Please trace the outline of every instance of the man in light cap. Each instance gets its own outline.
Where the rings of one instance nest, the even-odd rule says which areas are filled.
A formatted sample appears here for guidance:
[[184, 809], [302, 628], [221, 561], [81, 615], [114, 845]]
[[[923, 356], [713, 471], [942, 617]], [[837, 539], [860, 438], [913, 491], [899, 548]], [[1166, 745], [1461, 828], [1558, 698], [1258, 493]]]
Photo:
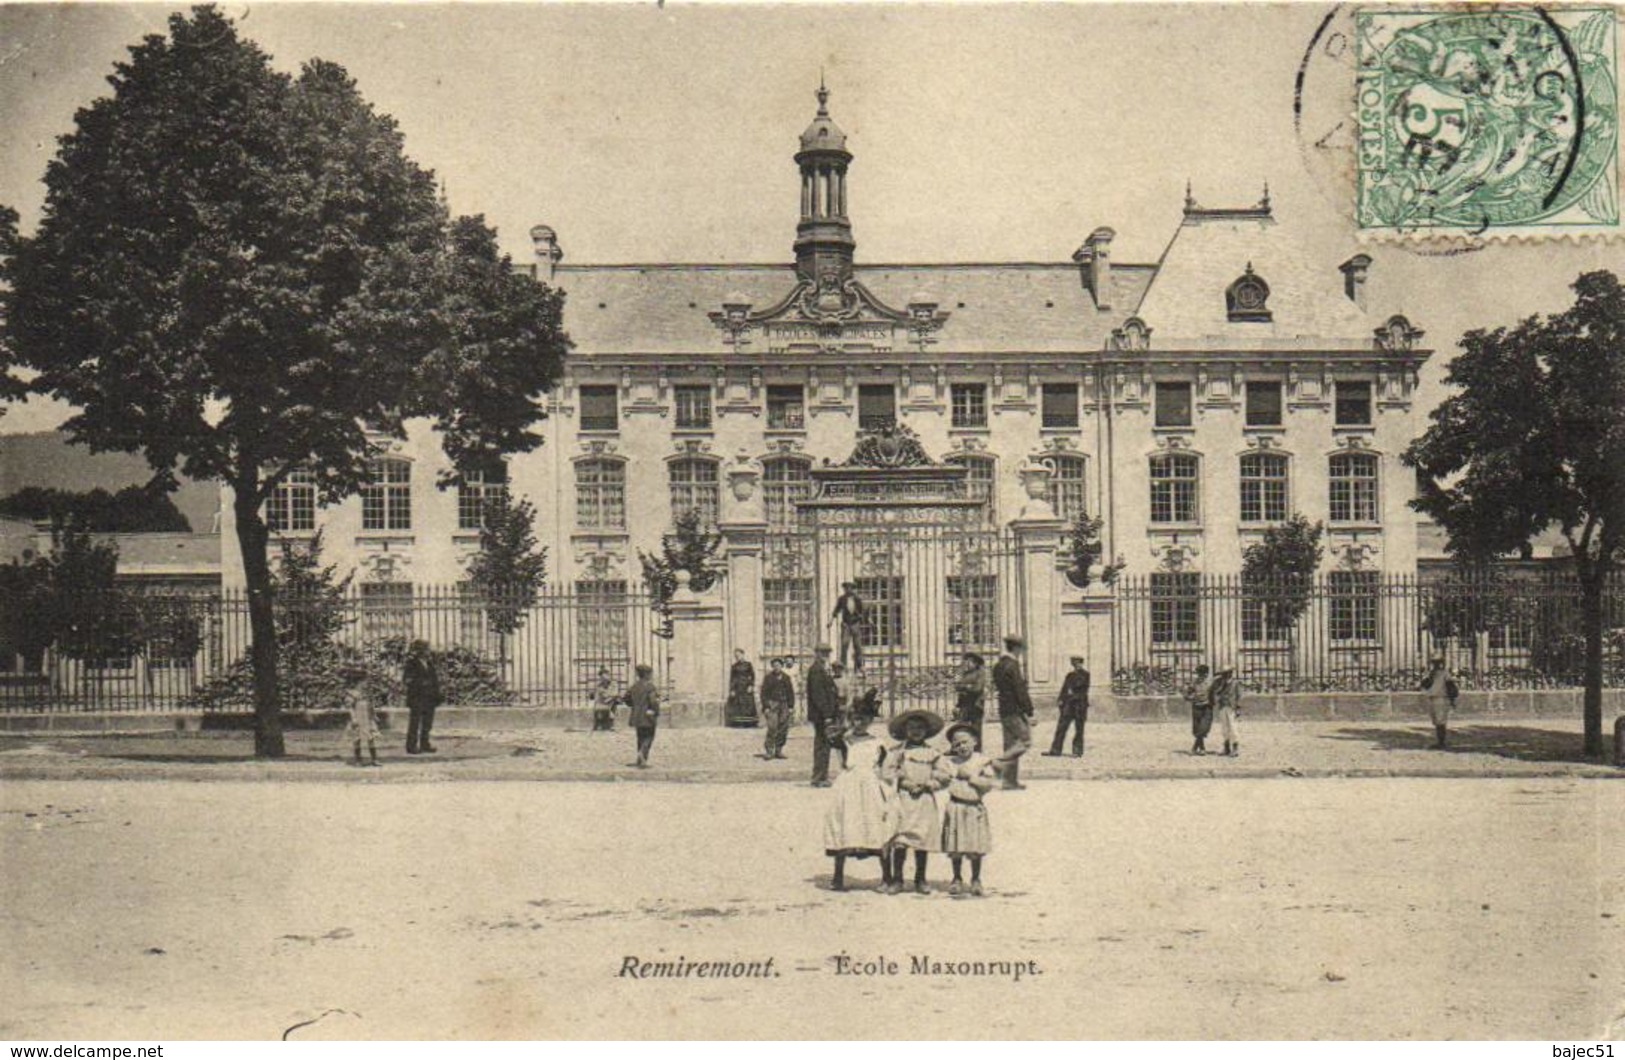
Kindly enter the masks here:
[[1030, 748], [1032, 704], [1026, 679], [1018, 657], [1025, 647], [1023, 638], [1012, 633], [1004, 638], [1004, 651], [992, 670], [992, 678], [998, 699], [1004, 746], [1004, 753], [1001, 760], [1004, 790], [1022, 790], [1025, 786], [1019, 782], [1019, 758]]
[[1058, 696], [1058, 720], [1050, 748], [1044, 752], [1044, 756], [1061, 756], [1068, 728], [1075, 724], [1076, 728], [1072, 744], [1072, 756], [1081, 757], [1084, 751], [1084, 731], [1087, 718], [1090, 675], [1085, 666], [1086, 659], [1080, 655], [1074, 655], [1070, 658], [1072, 670], [1067, 674]]
[[812, 784], [818, 787], [829, 787], [830, 733], [838, 718], [840, 708], [838, 688], [829, 667], [832, 648], [828, 643], [820, 643], [815, 650], [815, 659], [806, 676], [806, 688], [808, 719], [814, 725]]

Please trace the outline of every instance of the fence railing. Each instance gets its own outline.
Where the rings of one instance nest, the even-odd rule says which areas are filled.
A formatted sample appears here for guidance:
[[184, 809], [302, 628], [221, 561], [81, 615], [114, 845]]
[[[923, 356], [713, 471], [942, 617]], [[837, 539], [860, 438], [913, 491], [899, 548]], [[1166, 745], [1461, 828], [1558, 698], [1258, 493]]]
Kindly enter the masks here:
[[[669, 670], [670, 641], [660, 636], [661, 619], [648, 592], [607, 581], [601, 587], [546, 589], [531, 599], [502, 595], [481, 597], [464, 586], [430, 586], [405, 583], [368, 584], [329, 595], [279, 596], [274, 607], [284, 708], [311, 709], [336, 704], [341, 671], [358, 665], [388, 683], [412, 640], [425, 640], [436, 653], [449, 702], [581, 706], [603, 669], [623, 688], [637, 662], [649, 663], [663, 683]], [[252, 639], [247, 595], [239, 589], [214, 594], [181, 595], [122, 592], [38, 600], [0, 599], [0, 710], [128, 710], [188, 708], [215, 711], [251, 710], [252, 687], [249, 656]]]
[[[1465, 689], [1522, 689], [1575, 687], [1582, 682], [1584, 654], [1580, 586], [1571, 578], [1434, 580], [1350, 570], [1298, 581], [1248, 582], [1241, 578], [1175, 573], [1123, 578], [1118, 582], [1112, 623], [1113, 689], [1117, 694], [1167, 694], [1191, 681], [1196, 665], [1233, 666], [1246, 686], [1263, 691], [1414, 691], [1425, 675], [1431, 656], [1443, 655]], [[1625, 597], [1613, 584], [1605, 601], [1605, 683], [1625, 684]]]

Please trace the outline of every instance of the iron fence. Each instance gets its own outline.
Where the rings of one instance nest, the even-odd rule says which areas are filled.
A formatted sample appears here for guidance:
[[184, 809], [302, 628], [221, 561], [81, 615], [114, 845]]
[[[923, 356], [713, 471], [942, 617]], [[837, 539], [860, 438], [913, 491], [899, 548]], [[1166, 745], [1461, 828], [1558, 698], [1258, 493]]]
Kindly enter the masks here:
[[[334, 705], [341, 670], [358, 664], [388, 682], [411, 640], [424, 639], [436, 653], [449, 703], [584, 706], [601, 670], [623, 688], [639, 661], [650, 664], [663, 685], [670, 670], [670, 641], [660, 636], [661, 619], [648, 592], [616, 581], [546, 589], [531, 599], [503, 594], [482, 596], [466, 585], [368, 584], [329, 594], [278, 597], [274, 607], [284, 709], [309, 709]], [[152, 710], [182, 708], [220, 711], [251, 710], [250, 621], [247, 594], [240, 589], [210, 594], [105, 593], [40, 600], [0, 597], [0, 711]]]
[[[1570, 577], [1423, 580], [1363, 571], [1343, 571], [1298, 581], [1261, 582], [1177, 572], [1122, 578], [1116, 585], [1112, 625], [1113, 689], [1116, 694], [1169, 694], [1191, 681], [1196, 665], [1233, 666], [1246, 686], [1262, 691], [1406, 691], [1418, 688], [1434, 655], [1443, 655], [1464, 689], [1527, 689], [1577, 687], [1582, 681], [1584, 654], [1580, 586]], [[1625, 597], [1616, 581], [1605, 596], [1605, 683], [1625, 685]]]

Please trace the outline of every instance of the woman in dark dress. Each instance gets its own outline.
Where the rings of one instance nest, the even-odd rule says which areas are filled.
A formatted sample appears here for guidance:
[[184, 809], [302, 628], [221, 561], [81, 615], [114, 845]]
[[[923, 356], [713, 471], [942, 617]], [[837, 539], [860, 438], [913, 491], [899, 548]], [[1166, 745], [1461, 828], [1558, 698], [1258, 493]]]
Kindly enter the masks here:
[[956, 701], [953, 718], [955, 722], [971, 726], [977, 752], [982, 749], [982, 729], [984, 717], [984, 701], [986, 689], [985, 661], [979, 653], [969, 652], [964, 655], [962, 668], [955, 681]]
[[754, 727], [758, 725], [758, 718], [755, 693], [755, 673], [753, 664], [749, 662], [743, 649], [735, 649], [735, 659], [730, 671], [730, 689], [726, 707], [726, 725], [737, 727]]

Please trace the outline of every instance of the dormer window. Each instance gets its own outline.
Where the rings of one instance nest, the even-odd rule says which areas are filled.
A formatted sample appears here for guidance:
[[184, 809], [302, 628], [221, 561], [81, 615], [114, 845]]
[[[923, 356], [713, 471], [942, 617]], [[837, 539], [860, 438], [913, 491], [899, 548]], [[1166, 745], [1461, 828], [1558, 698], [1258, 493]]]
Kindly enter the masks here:
[[1229, 320], [1235, 322], [1269, 322], [1273, 315], [1267, 306], [1270, 290], [1267, 283], [1253, 271], [1253, 265], [1249, 262], [1243, 275], [1235, 280], [1226, 290], [1227, 311]]

